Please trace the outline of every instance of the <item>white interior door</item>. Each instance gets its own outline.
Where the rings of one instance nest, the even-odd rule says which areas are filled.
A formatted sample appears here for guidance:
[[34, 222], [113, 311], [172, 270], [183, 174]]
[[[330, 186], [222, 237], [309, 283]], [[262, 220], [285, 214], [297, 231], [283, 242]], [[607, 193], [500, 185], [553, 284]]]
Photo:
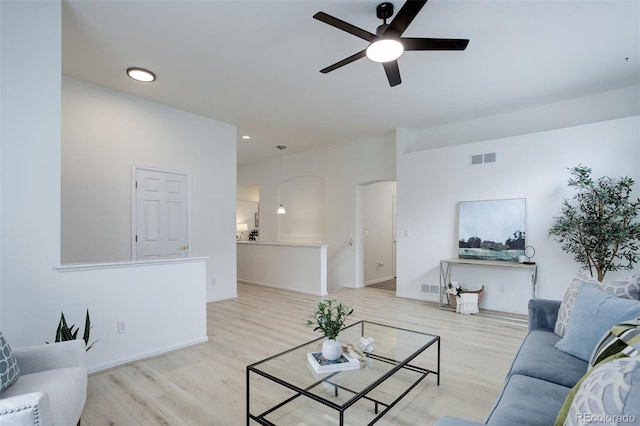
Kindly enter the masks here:
[[187, 174], [136, 167], [135, 171], [134, 194], [135, 199], [134, 208], [134, 246], [135, 260], [189, 257], [189, 204], [190, 180]]

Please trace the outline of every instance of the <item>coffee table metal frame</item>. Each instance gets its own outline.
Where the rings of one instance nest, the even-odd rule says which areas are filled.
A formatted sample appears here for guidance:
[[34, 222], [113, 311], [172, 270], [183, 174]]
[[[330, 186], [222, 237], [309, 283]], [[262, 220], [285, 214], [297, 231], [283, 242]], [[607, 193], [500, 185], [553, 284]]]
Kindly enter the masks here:
[[[314, 382], [305, 388], [301, 388], [266, 372], [260, 370], [260, 365], [274, 359], [297, 350], [314, 342], [323, 340], [323, 338], [313, 340], [250, 365], [246, 367], [246, 403], [247, 425], [253, 420], [263, 425], [276, 425], [267, 419], [266, 416], [298, 398], [304, 396], [332, 409], [336, 410], [339, 414], [339, 425], [344, 425], [345, 411], [363, 398], [375, 404], [374, 412], [377, 416], [367, 425], [373, 425], [401, 400], [425, 378], [430, 374], [437, 375], [437, 385], [440, 386], [440, 337], [426, 333], [390, 326], [369, 321], [359, 321], [345, 328], [361, 327], [360, 335], [364, 337], [364, 326], [367, 324], [394, 329], [431, 337], [426, 343], [406, 358], [401, 360], [397, 360], [377, 355], [373, 353], [365, 353], [370, 358], [396, 366], [382, 375], [361, 391], [355, 391], [335, 383], [330, 379], [344, 371], [332, 372]], [[294, 395], [263, 412], [258, 414], [252, 414], [250, 401], [250, 373], [262, 376], [275, 383], [294, 391]], [[394, 400], [387, 404], [367, 396], [371, 392], [401, 369], [406, 369], [419, 374], [418, 378], [403, 392]], [[339, 389], [355, 395], [343, 404], [338, 404], [309, 391], [323, 383], [328, 383], [334, 386], [334, 393], [337, 397]], [[436, 371], [408, 364], [433, 344], [437, 344], [437, 366]], [[379, 413], [379, 406], [384, 406], [383, 410]], [[347, 372], [358, 370], [347, 370]]]

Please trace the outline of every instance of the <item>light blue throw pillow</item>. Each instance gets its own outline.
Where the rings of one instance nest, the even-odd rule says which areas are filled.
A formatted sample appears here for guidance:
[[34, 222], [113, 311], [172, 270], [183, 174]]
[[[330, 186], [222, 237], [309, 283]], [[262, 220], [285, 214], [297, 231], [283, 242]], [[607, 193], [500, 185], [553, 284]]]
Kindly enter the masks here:
[[590, 285], [580, 285], [564, 337], [556, 343], [556, 348], [588, 362], [593, 351], [600, 340], [609, 330], [615, 324], [640, 317], [640, 301], [621, 298], [608, 294], [597, 288]]

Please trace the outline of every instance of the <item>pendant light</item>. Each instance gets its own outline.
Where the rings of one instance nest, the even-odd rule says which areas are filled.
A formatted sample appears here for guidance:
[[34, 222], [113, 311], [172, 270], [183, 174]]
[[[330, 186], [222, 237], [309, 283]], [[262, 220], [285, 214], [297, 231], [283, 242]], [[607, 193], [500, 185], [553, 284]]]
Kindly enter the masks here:
[[[280, 182], [282, 182], [282, 151], [287, 147], [283, 145], [278, 145], [276, 148], [280, 150]], [[280, 204], [278, 208], [276, 213], [279, 215], [282, 215], [286, 214], [286, 211], [281, 201]]]

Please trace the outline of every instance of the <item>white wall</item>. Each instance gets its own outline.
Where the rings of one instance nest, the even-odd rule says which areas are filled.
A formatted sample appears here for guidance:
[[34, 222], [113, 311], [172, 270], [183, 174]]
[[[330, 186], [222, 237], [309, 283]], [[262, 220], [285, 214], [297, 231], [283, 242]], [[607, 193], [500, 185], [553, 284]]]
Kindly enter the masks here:
[[327, 293], [327, 246], [290, 243], [237, 242], [238, 276], [239, 281], [324, 297]]
[[131, 260], [131, 205], [132, 165], [136, 164], [186, 172], [191, 175], [191, 257], [207, 256], [207, 301], [236, 297], [235, 251], [235, 232], [236, 194], [235, 189], [236, 127], [214, 120], [100, 87], [64, 76], [62, 84], [62, 263], [108, 262]]
[[[71, 320], [82, 325], [86, 308], [90, 311], [93, 325], [92, 338], [100, 340], [88, 354], [89, 367], [93, 370], [119, 362], [206, 340], [206, 309], [204, 267], [202, 261], [170, 266], [123, 267], [117, 270], [97, 270], [63, 273], [55, 271], [60, 261], [61, 108], [61, 6], [59, 1], [40, 2], [0, 2], [1, 60], [1, 180], [1, 232], [0, 329], [13, 346], [38, 344], [53, 340], [61, 310]], [[116, 338], [117, 324], [115, 317], [128, 322], [128, 332]], [[230, 241], [233, 248], [233, 218], [236, 197], [230, 197]], [[231, 271], [235, 275], [235, 264], [230, 264]], [[235, 182], [229, 191], [235, 194]]]
[[324, 238], [324, 189], [324, 179], [316, 176], [295, 176], [280, 183], [280, 199], [286, 210], [286, 215], [278, 215], [278, 241], [283, 242], [312, 243], [321, 243]]
[[53, 268], [59, 261], [60, 208], [60, 115], [61, 23], [60, 2], [0, 2], [1, 18], [0, 26], [1, 36], [0, 54], [2, 71], [1, 110], [1, 183], [2, 213], [1, 236], [2, 254], [0, 316], [0, 328], [10, 342], [18, 346], [27, 343], [41, 343], [55, 327], [60, 308], [60, 292], [56, 285]]
[[[90, 312], [92, 326], [90, 342], [97, 341], [93, 348], [87, 353], [90, 371], [97, 371], [190, 345], [207, 341], [206, 294], [206, 259], [198, 260], [193, 259], [174, 263], [158, 264], [139, 262], [134, 264], [94, 269], [61, 269], [54, 278], [57, 290], [64, 293], [64, 300], [49, 305], [53, 315], [46, 315], [46, 341], [53, 341], [60, 313], [54, 310], [62, 310], [69, 324], [75, 323], [83, 333], [86, 309]], [[126, 323], [126, 333], [118, 334], [118, 322]]]
[[544, 105], [511, 111], [507, 113], [481, 117], [462, 122], [457, 122], [410, 132], [405, 132], [403, 142], [403, 152], [421, 151], [427, 149], [477, 142], [533, 133], [546, 130], [559, 129], [614, 119], [638, 115], [640, 111], [640, 85], [628, 87]]
[[363, 186], [363, 199], [362, 204], [364, 227], [364, 280], [366, 285], [388, 280], [394, 278], [393, 261], [393, 240], [394, 236], [393, 227], [393, 201], [396, 194], [396, 182], [378, 182]]
[[[356, 262], [357, 251], [362, 249], [364, 243], [357, 233], [358, 227], [356, 220], [356, 201], [359, 185], [368, 182], [395, 180], [395, 133], [390, 133], [379, 136], [308, 152], [283, 155], [282, 181], [298, 176], [314, 176], [324, 179], [324, 199], [322, 203], [324, 231], [321, 243], [328, 244], [328, 276], [327, 280], [329, 289], [346, 286], [359, 287], [363, 285], [363, 262]], [[238, 172], [238, 185], [260, 185], [261, 241], [278, 242], [278, 220], [285, 220], [287, 215], [280, 219], [276, 216], [278, 187], [280, 180], [279, 158], [274, 147], [274, 155], [271, 159], [239, 167]]]
[[260, 189], [258, 185], [250, 185], [248, 186], [239, 186], [237, 189], [237, 200], [245, 201], [260, 202]]
[[[525, 197], [527, 201], [527, 243], [536, 249], [535, 261], [539, 264], [539, 297], [559, 299], [579, 267], [568, 254], [563, 253], [558, 242], [546, 236], [554, 216], [558, 215], [563, 198], [570, 198], [573, 194], [565, 185], [569, 176], [567, 168], [581, 164], [592, 167], [594, 176], [630, 176], [640, 183], [640, 167], [638, 162], [640, 146], [640, 116], [634, 116], [572, 127], [449, 147], [407, 153], [401, 140], [398, 144], [397, 164], [398, 178], [398, 274], [397, 295], [406, 297], [428, 299], [420, 290], [421, 284], [439, 284], [438, 268], [440, 259], [456, 257], [457, 243], [457, 202], [464, 200], [481, 200]], [[517, 306], [516, 311], [526, 312], [527, 292], [522, 293], [522, 286], [528, 286], [526, 273], [522, 276], [507, 275], [497, 270], [480, 272], [476, 269], [460, 276], [463, 285], [474, 288], [482, 284], [488, 287], [486, 308], [504, 308], [495, 296], [498, 292], [497, 285], [502, 284], [507, 288], [502, 298], [513, 299], [505, 306]], [[469, 155], [474, 153], [497, 152], [498, 163], [470, 167]], [[607, 279], [628, 274], [624, 272], [607, 274]], [[407, 140], [416, 140], [419, 136], [411, 135]], [[423, 137], [434, 136], [429, 132], [424, 132]], [[434, 144], [447, 145], [436, 140]], [[515, 285], [514, 280], [524, 284]]]

